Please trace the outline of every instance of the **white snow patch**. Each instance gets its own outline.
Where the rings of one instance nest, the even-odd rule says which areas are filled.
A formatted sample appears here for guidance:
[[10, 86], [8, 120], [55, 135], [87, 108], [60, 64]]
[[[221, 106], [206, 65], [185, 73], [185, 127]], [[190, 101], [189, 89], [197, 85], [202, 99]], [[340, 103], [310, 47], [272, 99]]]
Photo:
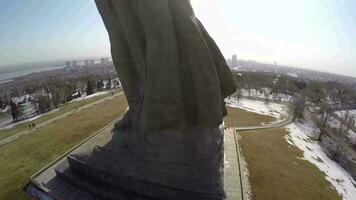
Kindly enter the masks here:
[[107, 94], [111, 91], [102, 91], [104, 92], [99, 92], [89, 95], [83, 95], [83, 96], [73, 100], [74, 101], [78, 101], [91, 98], [94, 97], [106, 94]]
[[[332, 116], [330, 116], [328, 120], [328, 125], [333, 128], [337, 129], [341, 128], [340, 127], [341, 122], [339, 120]], [[352, 130], [350, 129], [347, 131], [347, 135], [344, 135], [352, 142], [350, 143], [355, 143], [356, 141], [356, 133]]]
[[287, 142], [292, 145], [296, 146], [303, 151], [303, 155], [304, 159], [312, 163], [325, 173], [326, 179], [333, 185], [344, 200], [355, 200], [356, 198], [356, 183], [350, 175], [340, 166], [335, 162], [330, 159], [323, 151], [320, 145], [315, 141], [310, 139], [308, 136], [313, 135], [317, 131], [317, 127], [313, 124], [308, 122], [301, 123], [297, 122], [285, 127], [289, 133], [286, 137]]
[[[336, 111], [335, 114], [337, 114], [339, 117], [344, 118], [346, 114], [346, 110], [339, 110], [341, 111]], [[355, 109], [353, 110], [348, 110], [349, 119], [351, 117], [353, 117], [355, 120], [356, 118], [356, 111]]]
[[299, 76], [297, 72], [291, 72], [287, 73], [287, 75], [295, 78], [299, 78], [297, 77]]
[[347, 133], [348, 133], [347, 137], [349, 138], [352, 144], [356, 144], [356, 134], [353, 130], [349, 129]]
[[268, 115], [274, 117], [278, 119], [285, 119], [288, 115], [288, 110], [289, 110], [285, 105], [276, 103], [270, 102], [267, 104], [264, 102], [255, 100], [245, 99], [241, 99], [237, 101], [234, 99], [230, 99], [229, 101], [228, 97], [225, 101], [226, 102], [228, 106], [243, 109], [247, 111], [252, 112], [263, 115]]
[[245, 89], [241, 89], [241, 92], [242, 96], [251, 97], [257, 97], [262, 99], [267, 98], [271, 100], [277, 100], [285, 102], [291, 102], [293, 99], [294, 98], [290, 95], [282, 93], [270, 95], [265, 95], [266, 92], [270, 94], [271, 90], [270, 88], [262, 88], [261, 90], [251, 89], [249, 90]]
[[2, 110], [1, 109], [1, 113], [5, 113], [10, 111], [11, 110], [10, 106], [8, 106]]
[[329, 116], [328, 120], [328, 124], [330, 127], [338, 129], [340, 126], [341, 122], [339, 120], [332, 116]]
[[49, 112], [34, 116], [25, 120], [24, 120], [17, 122], [13, 123], [11, 118], [10, 120], [9, 120], [7, 124], [3, 124], [3, 127], [0, 128], [0, 130], [13, 128], [14, 126], [25, 123], [33, 121], [38, 118], [44, 115], [49, 114], [53, 112], [60, 110], [58, 109], [54, 109]]

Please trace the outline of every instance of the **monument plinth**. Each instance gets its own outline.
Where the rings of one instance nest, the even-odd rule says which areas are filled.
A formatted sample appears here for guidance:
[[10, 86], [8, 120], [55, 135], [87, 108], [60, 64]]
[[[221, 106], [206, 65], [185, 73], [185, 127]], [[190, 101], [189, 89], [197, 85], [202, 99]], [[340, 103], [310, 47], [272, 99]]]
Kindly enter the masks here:
[[[235, 92], [236, 88], [231, 72], [218, 48], [203, 26], [195, 16], [189, 0], [144, 0], [140, 1], [116, 0], [95, 0], [109, 34], [113, 60], [120, 79], [130, 108], [121, 120], [112, 128], [105, 131], [111, 136], [109, 140], [77, 153], [72, 153], [54, 167], [57, 178], [55, 184], [58, 189], [62, 183], [67, 194], [71, 186], [76, 191], [82, 191], [92, 197], [76, 199], [149, 199], [172, 200], [221, 200], [225, 198], [223, 187], [223, 132], [219, 127], [226, 112], [224, 98]], [[57, 199], [64, 198], [56, 192]]]
[[[91, 153], [72, 154], [68, 156], [66, 161], [54, 168], [58, 177], [84, 190], [106, 199], [118, 199], [126, 197], [128, 200], [132, 196], [141, 196], [150, 199], [171, 199], [169, 200], [194, 199], [219, 200], [224, 198], [222, 179], [222, 163], [223, 155], [222, 146], [223, 142], [221, 132], [217, 129], [215, 134], [213, 142], [202, 142], [197, 144], [197, 139], [203, 139], [194, 135], [191, 142], [182, 142], [190, 146], [186, 149], [176, 150], [177, 145], [169, 148], [162, 146], [156, 149], [147, 150], [147, 157], [150, 159], [145, 159], [145, 153], [135, 153], [123, 143], [120, 133], [114, 133], [110, 142], [103, 146], [96, 146]], [[193, 148], [205, 149], [205, 151], [193, 150]], [[180, 152], [181, 150], [186, 152], [190, 151], [190, 155]], [[201, 136], [205, 137], [206, 134], [202, 133]]]

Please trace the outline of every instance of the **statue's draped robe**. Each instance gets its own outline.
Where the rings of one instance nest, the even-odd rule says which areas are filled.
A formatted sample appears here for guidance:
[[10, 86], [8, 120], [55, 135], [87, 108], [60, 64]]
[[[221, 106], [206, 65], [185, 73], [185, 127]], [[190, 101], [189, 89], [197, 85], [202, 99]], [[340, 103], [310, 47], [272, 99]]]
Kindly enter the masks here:
[[217, 128], [226, 114], [224, 99], [236, 91], [236, 87], [230, 70], [218, 47], [199, 21], [195, 16], [189, 0], [95, 0], [109, 34], [113, 60], [130, 107], [137, 106], [138, 99], [143, 99], [144, 117], [144, 129], [150, 132], [158, 132], [162, 130], [184, 130], [190, 127], [207, 128]]
[[[144, 195], [155, 199], [188, 200], [221, 200], [225, 197], [223, 187], [223, 135], [219, 127], [226, 112], [224, 98], [233, 93], [236, 88], [231, 72], [218, 48], [207, 32], [195, 16], [189, 0], [95, 0], [109, 34], [113, 60], [129, 104], [130, 109], [120, 123], [116, 124], [111, 140], [105, 144], [83, 153], [69, 156], [68, 161], [71, 173], [67, 176], [65, 168], [62, 174], [64, 177], [77, 175], [73, 180], [81, 179], [78, 186], [107, 199], [121, 199], [119, 191], [124, 190], [130, 193]], [[88, 182], [93, 181], [95, 186], [101, 186], [94, 190]]]

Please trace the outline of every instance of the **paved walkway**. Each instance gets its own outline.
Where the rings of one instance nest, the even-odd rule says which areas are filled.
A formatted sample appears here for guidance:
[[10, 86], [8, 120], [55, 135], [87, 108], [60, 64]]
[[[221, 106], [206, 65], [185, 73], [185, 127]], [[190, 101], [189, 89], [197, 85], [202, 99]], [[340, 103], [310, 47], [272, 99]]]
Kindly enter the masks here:
[[97, 101], [90, 103], [78, 108], [62, 114], [46, 121], [36, 125], [37, 128], [35, 129], [27, 129], [19, 132], [15, 134], [1, 140], [0, 141], [0, 147], [6, 144], [10, 143], [19, 138], [26, 135], [33, 133], [37, 129], [48, 125], [62, 119], [71, 115], [74, 113], [82, 111], [102, 103], [108, 100], [112, 99], [121, 95], [123, 95], [123, 92], [120, 92], [112, 96], [107, 97]]
[[[290, 114], [286, 120], [273, 124], [250, 127], [241, 127], [229, 128], [225, 129], [224, 138], [224, 162], [225, 166], [224, 171], [224, 187], [226, 194], [228, 200], [251, 200], [251, 192], [249, 183], [248, 178], [248, 174], [247, 165], [243, 157], [241, 149], [239, 145], [238, 139], [239, 135], [237, 131], [263, 129], [279, 127], [287, 125], [293, 121], [293, 115]], [[44, 189], [45, 192], [49, 182], [49, 181], [55, 178], [56, 174], [54, 172], [53, 168], [58, 161], [65, 159], [65, 155], [66, 155], [73, 151], [79, 151], [79, 145], [82, 149], [86, 144], [88, 147], [83, 149], [89, 149], [93, 148], [93, 145], [103, 141], [107, 142], [111, 138], [109, 134], [95, 134], [89, 139], [84, 141], [69, 151], [58, 159], [47, 166], [31, 177], [31, 182], [38, 184], [40, 188]], [[112, 124], [107, 127], [103, 129], [111, 130]], [[100, 130], [98, 133], [106, 131]]]
[[243, 200], [243, 193], [242, 178], [240, 166], [240, 160], [238, 142], [234, 129], [226, 129], [224, 135], [224, 146], [225, 156], [224, 163], [225, 161], [224, 178], [224, 189], [226, 193], [227, 199], [228, 200]]
[[238, 127], [230, 128], [225, 129], [224, 138], [225, 159], [224, 180], [224, 188], [227, 196], [227, 200], [248, 200], [252, 199], [251, 189], [248, 178], [249, 174], [248, 173], [247, 164], [243, 156], [241, 148], [239, 145], [239, 136], [238, 132], [241, 131], [258, 130], [274, 128], [286, 126], [290, 124], [294, 121], [294, 117], [292, 112], [288, 112], [288, 117], [282, 120], [278, 120], [274, 123], [257, 126]]
[[294, 121], [294, 118], [293, 113], [287, 113], [289, 114], [288, 117], [283, 120], [275, 122], [276, 123], [271, 122], [273, 123], [257, 126], [251, 126], [239, 127], [235, 127], [236, 131], [241, 131], [258, 130], [267, 129], [281, 127], [286, 126], [290, 124]]

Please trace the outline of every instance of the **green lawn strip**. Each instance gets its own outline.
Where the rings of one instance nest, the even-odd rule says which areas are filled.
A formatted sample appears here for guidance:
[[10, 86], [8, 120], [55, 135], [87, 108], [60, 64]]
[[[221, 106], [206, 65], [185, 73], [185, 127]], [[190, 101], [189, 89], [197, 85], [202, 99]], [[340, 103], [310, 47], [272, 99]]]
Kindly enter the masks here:
[[[105, 98], [111, 96], [111, 92], [106, 93], [108, 94], [104, 94], [89, 98], [78, 101], [74, 101], [70, 103], [61, 106], [58, 110], [45, 114], [38, 118], [32, 121], [36, 124], [39, 124], [53, 118], [68, 112], [76, 108], [78, 108], [94, 102]], [[28, 123], [21, 123], [9, 129], [6, 129], [0, 130], [0, 140], [10, 136], [19, 132], [25, 130], [29, 128]], [[115, 94], [116, 93], [120, 90], [115, 90]]]
[[224, 119], [224, 123], [226, 127], [246, 126], [254, 126], [261, 125], [261, 123], [269, 123], [275, 120], [276, 120], [273, 116], [263, 115], [247, 111], [239, 108], [227, 107], [227, 110], [228, 114]]
[[270, 129], [255, 131], [240, 132], [242, 137], [241, 142], [242, 150], [248, 164], [248, 168], [250, 173], [250, 179], [252, 190], [254, 200], [280, 200], [293, 199], [297, 200], [301, 199], [306, 200], [336, 200], [341, 199], [337, 192], [325, 178], [325, 175], [314, 165], [308, 161], [300, 159], [303, 155], [302, 151], [296, 147], [288, 144], [284, 137], [288, 132], [283, 128]]
[[0, 147], [0, 200], [18, 200], [29, 199], [22, 189], [28, 181], [29, 177], [37, 171], [80, 142], [124, 113], [127, 107], [126, 101], [124, 95], [122, 95], [106, 102], [80, 112], [74, 113], [70, 116], [57, 121], [45, 127], [37, 129], [33, 134], [24, 136], [9, 144]]

